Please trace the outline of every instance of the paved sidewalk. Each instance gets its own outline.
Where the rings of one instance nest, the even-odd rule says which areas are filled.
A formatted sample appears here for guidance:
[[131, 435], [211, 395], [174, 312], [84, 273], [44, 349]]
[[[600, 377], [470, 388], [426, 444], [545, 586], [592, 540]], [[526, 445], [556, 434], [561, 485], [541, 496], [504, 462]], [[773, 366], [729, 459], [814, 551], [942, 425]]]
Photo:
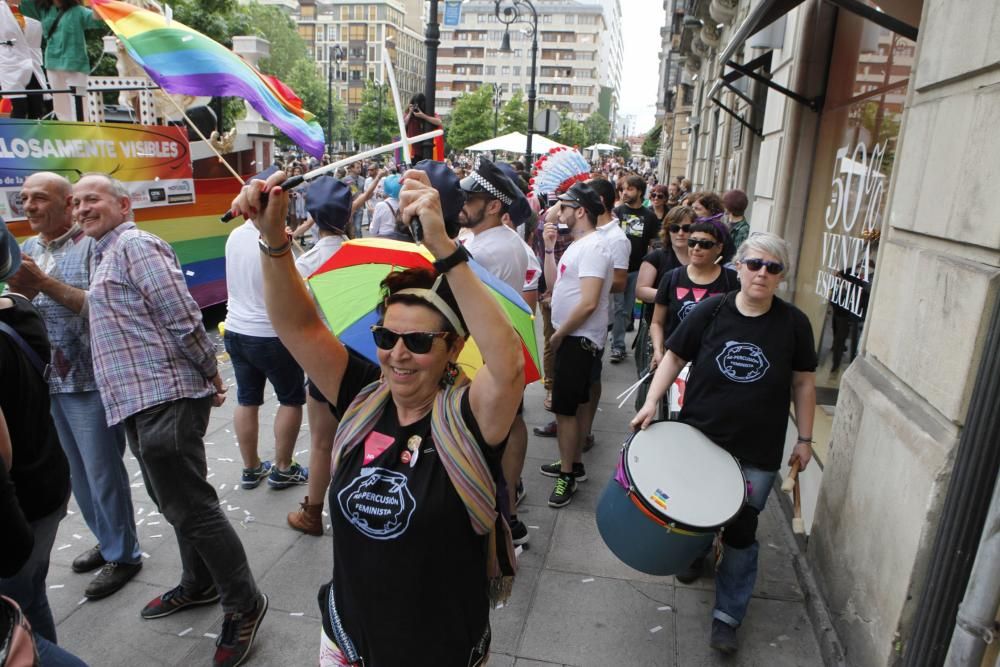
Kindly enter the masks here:
[[[611, 473], [632, 412], [628, 404], [620, 411], [612, 398], [635, 380], [632, 357], [617, 366], [605, 363], [604, 395], [595, 424], [596, 447], [585, 456], [589, 477], [568, 507], [553, 511], [546, 503], [554, 481], [537, 473], [538, 465], [558, 459], [556, 441], [531, 435], [523, 479], [528, 493], [518, 515], [529, 527], [531, 542], [519, 557], [520, 571], [509, 604], [493, 612], [492, 667], [537, 667], [542, 665], [694, 667], [716, 665], [783, 667], [823, 665], [792, 563], [795, 547], [774, 495], [760, 521], [761, 569], [746, 623], [740, 631], [742, 649], [733, 659], [721, 659], [707, 646], [714, 595], [711, 579], [684, 586], [670, 577], [652, 577], [630, 569], [615, 558], [600, 539], [594, 519], [595, 506]], [[148, 601], [179, 582], [179, 558], [173, 531], [146, 496], [135, 460], [127, 452], [125, 461], [132, 478], [137, 521], [145, 562], [137, 578], [112, 597], [89, 603], [82, 594], [90, 576], [71, 573], [70, 561], [95, 543], [73, 502], [58, 532], [48, 579], [50, 601], [58, 626], [59, 643], [93, 666], [209, 665], [223, 616], [218, 606], [203, 607], [155, 621], [141, 621], [139, 611]], [[239, 489], [241, 465], [232, 425], [233, 389], [224, 407], [214, 410], [206, 443], [212, 482], [246, 549], [260, 588], [270, 596], [270, 606], [248, 664], [285, 667], [316, 665], [320, 627], [315, 591], [330, 577], [332, 558], [330, 537], [314, 538], [289, 529], [284, 518], [305, 496], [305, 487], [274, 491], [264, 485], [250, 492]], [[541, 409], [542, 389], [537, 383], [527, 391], [525, 416], [530, 430], [545, 423], [550, 415]], [[261, 455], [267, 459], [274, 453], [269, 434], [277, 404], [269, 389], [267, 405], [261, 410]], [[309, 433], [304, 425], [295, 456], [303, 465], [308, 461]], [[224, 359], [220, 369], [232, 385], [232, 366]]]

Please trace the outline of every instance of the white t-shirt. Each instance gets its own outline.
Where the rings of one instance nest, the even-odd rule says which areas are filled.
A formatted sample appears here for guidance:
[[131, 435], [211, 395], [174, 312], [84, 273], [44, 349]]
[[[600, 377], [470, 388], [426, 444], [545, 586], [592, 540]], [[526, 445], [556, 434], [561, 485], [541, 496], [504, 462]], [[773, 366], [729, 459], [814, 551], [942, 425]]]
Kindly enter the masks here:
[[627, 270], [631, 251], [631, 243], [625, 233], [621, 228], [616, 218], [613, 217], [611, 221], [595, 230], [604, 237], [604, 241], [611, 254], [613, 262], [613, 268], [617, 270]]
[[607, 326], [609, 319], [609, 293], [613, 279], [613, 262], [610, 251], [606, 246], [604, 234], [593, 232], [571, 243], [563, 254], [556, 268], [557, 272], [552, 298], [551, 320], [554, 327], [558, 329], [568, 317], [581, 298], [581, 278], [602, 278], [604, 282], [601, 289], [600, 300], [597, 307], [583, 324], [568, 334], [587, 338], [597, 346], [602, 349], [607, 338]]
[[522, 292], [534, 291], [538, 290], [539, 281], [542, 274], [542, 268], [534, 251], [523, 239], [522, 237], [518, 237], [528, 258], [528, 265], [526, 270]]
[[470, 239], [464, 241], [465, 247], [476, 261], [501, 280], [509, 285], [518, 293], [522, 291], [528, 265], [528, 259], [522, 247], [522, 242], [513, 230], [503, 225], [500, 225], [474, 234]]
[[250, 336], [273, 338], [277, 337], [267, 313], [262, 286], [263, 280], [259, 245], [259, 232], [250, 221], [246, 221], [230, 233], [225, 246], [226, 279], [228, 295], [227, 313], [225, 327], [227, 331]]
[[297, 258], [295, 262], [296, 268], [303, 278], [307, 278], [320, 267], [339, 250], [346, 237], [341, 235], [322, 236], [314, 247]]
[[394, 236], [396, 232], [395, 219], [399, 204], [398, 200], [394, 198], [388, 198], [376, 204], [372, 217], [369, 229], [369, 236]]

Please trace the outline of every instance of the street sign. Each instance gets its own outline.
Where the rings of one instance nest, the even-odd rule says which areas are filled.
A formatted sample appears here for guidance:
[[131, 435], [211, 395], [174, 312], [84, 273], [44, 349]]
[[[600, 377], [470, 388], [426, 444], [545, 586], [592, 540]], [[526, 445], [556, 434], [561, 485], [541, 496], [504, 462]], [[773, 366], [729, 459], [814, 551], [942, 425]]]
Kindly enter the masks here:
[[533, 126], [534, 132], [549, 135], [558, 132], [560, 125], [560, 118], [559, 113], [551, 109], [548, 109], [537, 112], [535, 116]]
[[461, 21], [461, 8], [462, 0], [445, 0], [444, 18], [443, 25], [449, 27], [454, 27], [459, 25]]

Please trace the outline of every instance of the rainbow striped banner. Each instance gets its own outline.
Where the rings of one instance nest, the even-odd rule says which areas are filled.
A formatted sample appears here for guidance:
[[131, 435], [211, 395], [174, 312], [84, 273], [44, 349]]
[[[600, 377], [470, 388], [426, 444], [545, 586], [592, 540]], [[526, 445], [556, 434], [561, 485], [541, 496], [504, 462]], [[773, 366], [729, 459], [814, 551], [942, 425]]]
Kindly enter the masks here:
[[313, 115], [302, 107], [300, 101], [283, 92], [271, 81], [239, 56], [215, 41], [180, 23], [153, 12], [115, 0], [91, 0], [91, 7], [111, 28], [132, 56], [145, 70], [151, 78], [167, 92], [199, 96], [231, 96], [244, 98], [264, 117], [310, 154], [318, 158], [323, 155], [325, 145], [323, 130]]

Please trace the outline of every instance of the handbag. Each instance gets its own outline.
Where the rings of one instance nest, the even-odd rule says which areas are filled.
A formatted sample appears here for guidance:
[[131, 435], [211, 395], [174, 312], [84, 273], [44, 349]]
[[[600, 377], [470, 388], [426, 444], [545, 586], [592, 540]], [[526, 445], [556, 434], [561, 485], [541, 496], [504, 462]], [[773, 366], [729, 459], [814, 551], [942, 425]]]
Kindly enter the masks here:
[[30, 625], [16, 602], [5, 596], [0, 595], [0, 667], [40, 667], [40, 662]]

